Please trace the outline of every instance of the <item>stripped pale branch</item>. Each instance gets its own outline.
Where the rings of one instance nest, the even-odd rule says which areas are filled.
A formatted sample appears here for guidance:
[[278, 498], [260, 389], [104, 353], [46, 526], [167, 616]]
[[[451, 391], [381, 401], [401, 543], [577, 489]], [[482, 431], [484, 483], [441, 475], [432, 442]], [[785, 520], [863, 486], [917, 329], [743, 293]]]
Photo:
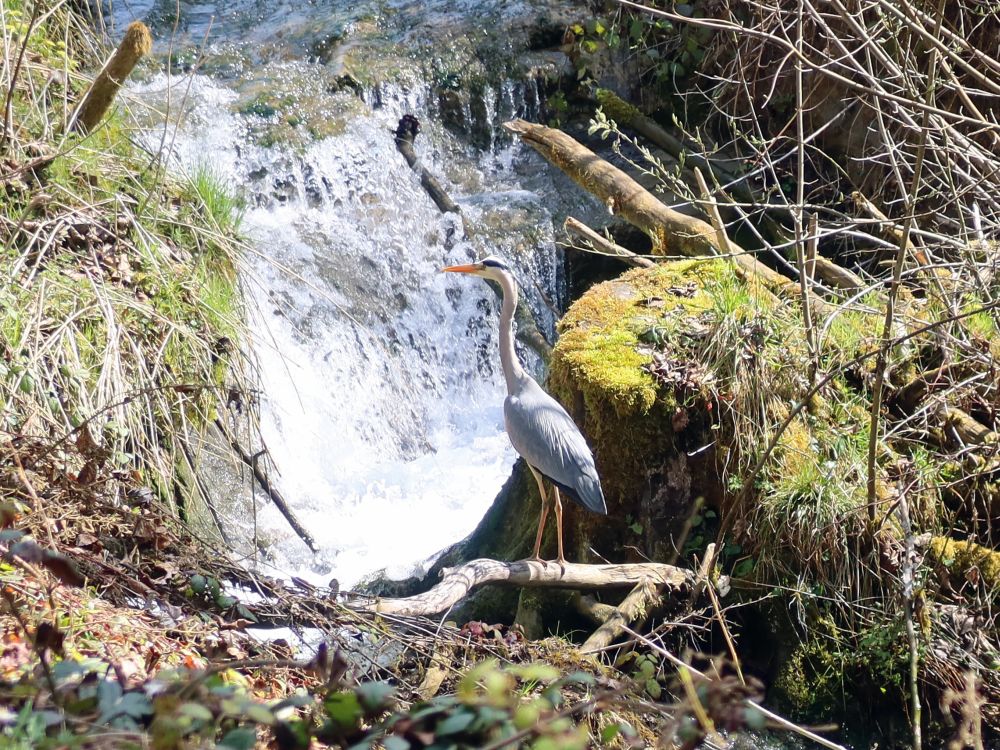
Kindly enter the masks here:
[[648, 581], [667, 590], [677, 591], [690, 588], [694, 582], [694, 575], [691, 571], [665, 564], [655, 563], [604, 565], [543, 563], [535, 561], [506, 562], [489, 559], [477, 559], [456, 568], [447, 568], [442, 571], [442, 581], [427, 592], [410, 597], [395, 599], [380, 599], [354, 605], [358, 608], [388, 614], [407, 616], [427, 616], [444, 612], [458, 603], [475, 589], [486, 584], [527, 587], [577, 589], [608, 589], [633, 587], [640, 582]]

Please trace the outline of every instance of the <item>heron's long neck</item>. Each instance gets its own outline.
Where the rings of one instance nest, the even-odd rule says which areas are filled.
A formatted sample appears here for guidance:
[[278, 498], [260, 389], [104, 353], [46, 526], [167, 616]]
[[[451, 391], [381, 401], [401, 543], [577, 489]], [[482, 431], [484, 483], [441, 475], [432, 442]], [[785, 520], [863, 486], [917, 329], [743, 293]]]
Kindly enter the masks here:
[[524, 371], [517, 357], [514, 344], [513, 320], [518, 300], [518, 293], [516, 284], [510, 274], [500, 273], [498, 280], [502, 290], [502, 308], [500, 318], [499, 344], [500, 350], [500, 356], [508, 394], [514, 393], [518, 383], [524, 375]]

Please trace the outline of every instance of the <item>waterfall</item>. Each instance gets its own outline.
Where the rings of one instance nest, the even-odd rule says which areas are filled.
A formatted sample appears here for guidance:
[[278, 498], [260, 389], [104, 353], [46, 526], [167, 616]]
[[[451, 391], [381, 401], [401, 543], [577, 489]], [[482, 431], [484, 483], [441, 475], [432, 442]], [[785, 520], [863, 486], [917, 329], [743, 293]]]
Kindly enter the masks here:
[[[249, 486], [224, 491], [222, 514], [231, 535], [246, 540], [255, 528], [275, 570], [325, 584], [333, 576], [347, 586], [379, 568], [394, 577], [420, 571], [430, 557], [474, 529], [508, 475], [515, 456], [502, 427], [503, 386], [497, 358], [497, 300], [483, 281], [437, 272], [446, 264], [469, 261], [477, 252], [502, 254], [517, 270], [525, 295], [550, 335], [555, 321], [548, 305], [559, 300], [559, 267], [549, 200], [538, 188], [540, 161], [521, 147], [491, 136], [492, 149], [478, 151], [435, 122], [428, 88], [381, 85], [375, 108], [354, 99], [338, 133], [300, 146], [256, 143], [246, 116], [234, 112], [238, 94], [224, 82], [197, 74], [190, 82], [173, 80], [172, 99], [187, 108], [181, 127], [166, 138], [180, 170], [206, 165], [246, 194], [249, 207], [243, 224], [251, 247], [245, 281], [252, 300], [251, 344], [263, 382], [261, 435], [279, 472], [277, 484], [321, 549], [310, 554], [260, 492], [251, 504]], [[476, 230], [478, 248], [464, 238], [459, 218], [439, 213], [395, 148], [391, 131], [402, 113], [415, 113], [425, 126], [416, 146], [425, 163], [442, 180]], [[163, 104], [169, 82], [161, 74], [131, 88], [132, 97]], [[527, 87], [509, 85], [489, 92], [489, 113], [516, 111], [515, 97]], [[163, 125], [149, 131], [149, 145], [158, 146]], [[526, 188], [519, 171], [529, 174], [534, 186]]]

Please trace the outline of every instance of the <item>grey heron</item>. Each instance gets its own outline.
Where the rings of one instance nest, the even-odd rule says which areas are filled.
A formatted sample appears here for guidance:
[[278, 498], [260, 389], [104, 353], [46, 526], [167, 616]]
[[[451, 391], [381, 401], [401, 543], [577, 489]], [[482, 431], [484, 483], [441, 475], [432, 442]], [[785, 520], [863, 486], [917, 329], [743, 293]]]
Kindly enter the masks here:
[[593, 512], [606, 516], [607, 507], [591, 450], [581, 432], [564, 408], [552, 397], [524, 370], [517, 357], [514, 345], [513, 319], [518, 299], [517, 283], [505, 262], [492, 255], [475, 263], [445, 267], [443, 271], [471, 274], [495, 281], [502, 291], [499, 338], [499, 352], [507, 390], [504, 406], [505, 427], [512, 445], [529, 467], [538, 485], [542, 506], [534, 548], [530, 559], [541, 561], [539, 553], [550, 504], [543, 480], [547, 478], [552, 485], [554, 509], [557, 527], [558, 563], [564, 565], [561, 490], [583, 507]]

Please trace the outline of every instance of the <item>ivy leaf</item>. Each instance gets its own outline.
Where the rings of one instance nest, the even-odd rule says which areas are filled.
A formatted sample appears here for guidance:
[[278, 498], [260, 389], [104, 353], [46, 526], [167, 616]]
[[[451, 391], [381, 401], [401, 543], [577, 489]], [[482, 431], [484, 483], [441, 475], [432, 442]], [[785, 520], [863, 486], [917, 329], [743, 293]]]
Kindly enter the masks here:
[[222, 740], [216, 746], [221, 750], [253, 750], [257, 739], [256, 729], [249, 727], [239, 727], [228, 732]]
[[438, 735], [446, 735], [457, 734], [465, 730], [472, 723], [476, 715], [468, 711], [458, 711], [436, 725], [435, 730]]
[[374, 712], [387, 708], [391, 703], [394, 692], [393, 686], [388, 683], [384, 682], [370, 682], [359, 685], [355, 690], [357, 696], [361, 706], [368, 712]]

